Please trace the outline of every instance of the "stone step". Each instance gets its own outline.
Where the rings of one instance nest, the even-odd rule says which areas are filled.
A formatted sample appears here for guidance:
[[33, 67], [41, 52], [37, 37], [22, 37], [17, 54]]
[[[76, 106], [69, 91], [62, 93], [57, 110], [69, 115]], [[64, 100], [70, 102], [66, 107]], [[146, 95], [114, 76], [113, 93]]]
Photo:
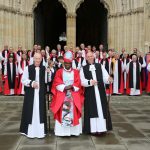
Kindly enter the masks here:
[[[123, 95], [117, 96], [119, 95], [114, 95], [110, 97], [110, 102], [115, 104], [116, 103], [150, 103], [150, 95], [147, 95], [145, 94], [141, 96], [129, 96]], [[0, 102], [14, 103], [18, 102], [16, 103], [22, 103], [23, 101], [23, 96], [6, 96], [0, 95]]]

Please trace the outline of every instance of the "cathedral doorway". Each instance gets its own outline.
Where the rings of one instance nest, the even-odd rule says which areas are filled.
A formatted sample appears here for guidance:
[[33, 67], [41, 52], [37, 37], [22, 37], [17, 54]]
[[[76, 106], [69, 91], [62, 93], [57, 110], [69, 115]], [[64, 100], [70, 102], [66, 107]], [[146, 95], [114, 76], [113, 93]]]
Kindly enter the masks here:
[[43, 1], [39, 2], [37, 6], [34, 10], [34, 43], [39, 44], [43, 47], [47, 45], [52, 49], [52, 48], [56, 48], [56, 46], [58, 43], [62, 45], [62, 46], [66, 44], [66, 42], [62, 36], [65, 36], [66, 30], [66, 12], [65, 8], [63, 8], [62, 4], [56, 0], [41, 0]]
[[86, 46], [89, 45], [93, 45], [97, 47], [97, 49], [99, 44], [103, 44], [106, 50], [108, 46], [108, 35], [107, 37], [108, 27], [107, 16], [108, 12], [103, 3], [100, 2], [100, 0], [84, 0], [84, 1], [77, 10], [76, 30], [76, 43], [79, 47], [80, 43], [84, 43]]

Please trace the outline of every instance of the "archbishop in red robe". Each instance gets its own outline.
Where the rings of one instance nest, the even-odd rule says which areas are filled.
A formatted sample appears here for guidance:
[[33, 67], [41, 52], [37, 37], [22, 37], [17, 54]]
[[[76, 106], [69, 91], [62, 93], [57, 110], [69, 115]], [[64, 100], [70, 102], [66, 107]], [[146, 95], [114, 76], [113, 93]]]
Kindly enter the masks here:
[[53, 96], [52, 101], [50, 106], [52, 111], [54, 115], [55, 123], [55, 135], [60, 136], [69, 136], [73, 135], [77, 136], [81, 134], [82, 132], [82, 124], [81, 117], [82, 111], [83, 97], [81, 89], [81, 83], [79, 74], [78, 70], [72, 69], [71, 65], [72, 63], [72, 54], [70, 51], [65, 54], [66, 59], [64, 59], [64, 68], [59, 69], [56, 73], [53, 83], [51, 93], [52, 91]]

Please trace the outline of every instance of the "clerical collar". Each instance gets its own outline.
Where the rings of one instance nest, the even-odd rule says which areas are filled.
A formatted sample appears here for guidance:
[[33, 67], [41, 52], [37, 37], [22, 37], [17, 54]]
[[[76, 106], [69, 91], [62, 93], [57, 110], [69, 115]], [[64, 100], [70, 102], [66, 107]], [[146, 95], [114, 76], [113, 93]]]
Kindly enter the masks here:
[[91, 65], [95, 65], [95, 63], [90, 64], [90, 63], [87, 64]]
[[39, 66], [35, 66], [35, 69], [39, 69], [40, 67]]
[[89, 71], [95, 71], [96, 69], [94, 64], [91, 64], [89, 67]]
[[64, 66], [64, 70], [67, 72], [71, 72], [72, 70], [72, 69], [71, 67], [68, 71]]

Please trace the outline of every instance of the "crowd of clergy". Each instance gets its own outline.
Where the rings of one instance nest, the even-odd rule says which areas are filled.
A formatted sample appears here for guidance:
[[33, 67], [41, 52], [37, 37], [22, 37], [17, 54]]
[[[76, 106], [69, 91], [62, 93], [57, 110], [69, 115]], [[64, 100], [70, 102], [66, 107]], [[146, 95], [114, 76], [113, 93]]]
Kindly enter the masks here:
[[[95, 46], [91, 47], [89, 44], [86, 48], [83, 43], [78, 47], [75, 50], [71, 47], [64, 46], [63, 50], [60, 44], [58, 44], [56, 49], [49, 50], [51, 48], [47, 46], [43, 50], [40, 45], [34, 45], [32, 50], [22, 50], [22, 46], [18, 46], [18, 50], [16, 52], [12, 47], [8, 48], [6, 44], [0, 54], [0, 92], [5, 95], [24, 95], [24, 98], [20, 128], [20, 133], [30, 138], [43, 138], [48, 134], [47, 123], [50, 125], [47, 121], [46, 99], [46, 95], [51, 95], [51, 99], [49, 107], [53, 114], [55, 122], [54, 132], [56, 136], [79, 136], [82, 132], [83, 127], [83, 133], [87, 134], [102, 135], [112, 130], [112, 123], [109, 109], [110, 95], [141, 95], [145, 90], [145, 93], [150, 93], [150, 51], [144, 54], [135, 48], [129, 53], [124, 49], [121, 50], [121, 54], [113, 49], [105, 50], [102, 44], [100, 44], [97, 50]], [[84, 122], [82, 127], [82, 110], [84, 104]]]
[[51, 87], [55, 74], [58, 69], [63, 67], [64, 62], [63, 57], [66, 51], [72, 51], [74, 56], [72, 63], [72, 68], [80, 71], [82, 67], [87, 64], [86, 55], [89, 51], [93, 52], [95, 59], [95, 63], [99, 63], [103, 65], [107, 71], [109, 75], [113, 76], [113, 83], [105, 86], [107, 96], [112, 94], [117, 95], [127, 94], [125, 95], [141, 95], [143, 92], [150, 93], [150, 51], [144, 54], [143, 52], [135, 48], [131, 51], [127, 51], [123, 48], [119, 52], [113, 49], [105, 50], [102, 44], [99, 45], [99, 48], [89, 45], [86, 48], [83, 42], [80, 46], [75, 48], [64, 46], [63, 49], [59, 43], [56, 48], [51, 50], [49, 46], [47, 46], [43, 50], [40, 45], [34, 45], [32, 50], [23, 50], [19, 44], [17, 51], [7, 45], [5, 45], [3, 50], [0, 53], [0, 93], [4, 95], [24, 95], [24, 86], [21, 81], [23, 72], [25, 67], [33, 64], [33, 57], [35, 52], [39, 52], [42, 56], [42, 60], [41, 65], [45, 66], [46, 72], [45, 78], [47, 86], [47, 92], [51, 93]]

